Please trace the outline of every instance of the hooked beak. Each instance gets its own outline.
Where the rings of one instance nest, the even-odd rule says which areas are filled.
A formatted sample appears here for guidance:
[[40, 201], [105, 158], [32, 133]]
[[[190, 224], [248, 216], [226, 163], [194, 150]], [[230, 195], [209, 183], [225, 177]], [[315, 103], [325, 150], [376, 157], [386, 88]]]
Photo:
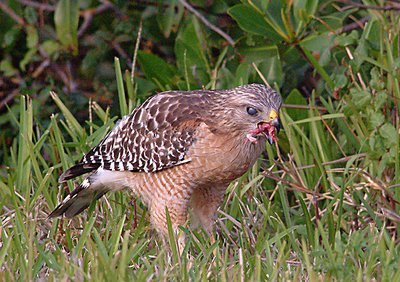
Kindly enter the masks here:
[[[270, 114], [269, 115], [269, 119], [264, 122], [266, 122], [271, 124], [275, 130], [276, 132], [276, 134], [278, 134], [281, 128], [281, 125], [280, 120], [278, 114], [275, 110], [271, 110]], [[268, 134], [264, 134], [271, 145], [277, 140], [276, 137], [275, 133], [272, 133]]]
[[276, 119], [272, 120], [271, 124], [275, 127], [277, 134], [280, 132], [281, 128], [281, 123], [279, 118], [274, 118]]
[[[270, 122], [276, 132], [276, 134], [278, 134], [281, 128], [281, 126], [279, 118], [276, 118], [271, 121]], [[273, 132], [272, 134], [264, 134], [266, 137], [268, 141], [271, 145], [277, 140], [276, 136]]]

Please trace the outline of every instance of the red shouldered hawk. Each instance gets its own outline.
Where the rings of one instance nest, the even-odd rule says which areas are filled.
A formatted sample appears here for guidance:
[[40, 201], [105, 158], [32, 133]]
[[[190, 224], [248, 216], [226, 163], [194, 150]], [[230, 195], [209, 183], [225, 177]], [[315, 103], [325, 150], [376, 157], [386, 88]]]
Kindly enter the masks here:
[[58, 205], [49, 217], [65, 216], [69, 218], [78, 214], [88, 207], [93, 199], [98, 199], [108, 192], [128, 188], [148, 206], [151, 222], [156, 230], [163, 236], [167, 236], [166, 207], [170, 214], [171, 221], [175, 230], [186, 221], [189, 207], [193, 210], [194, 220], [208, 232], [212, 231], [216, 210], [223, 199], [224, 193], [229, 183], [244, 174], [255, 162], [258, 157], [265, 149], [267, 139], [271, 144], [277, 140], [276, 135], [280, 127], [278, 113], [282, 103], [280, 95], [272, 89], [260, 84], [250, 84], [227, 90], [168, 91], [160, 93], [150, 98], [134, 110], [131, 115], [124, 117], [106, 137], [83, 157], [80, 162], [63, 173], [59, 179], [60, 183], [89, 172], [91, 174]]

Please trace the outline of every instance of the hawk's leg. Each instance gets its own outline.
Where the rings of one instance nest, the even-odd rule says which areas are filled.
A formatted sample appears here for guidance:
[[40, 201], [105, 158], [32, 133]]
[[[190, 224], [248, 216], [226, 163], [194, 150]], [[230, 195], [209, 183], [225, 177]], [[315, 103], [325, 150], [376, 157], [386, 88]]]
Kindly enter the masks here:
[[176, 239], [178, 243], [179, 252], [182, 253], [183, 249], [185, 245], [185, 234], [180, 230], [179, 226], [186, 224], [187, 219], [189, 200], [190, 199], [188, 195], [183, 196], [183, 193], [177, 193], [171, 196], [171, 198], [165, 201], [161, 200], [153, 199], [150, 209], [150, 219], [152, 224], [157, 231], [161, 236], [163, 240], [169, 241], [168, 227], [167, 222], [166, 209], [168, 211], [173, 229], [175, 233]]
[[195, 228], [197, 225], [201, 225], [205, 231], [211, 234], [213, 230], [216, 217], [216, 212], [222, 201], [224, 197], [226, 186], [215, 187], [198, 188], [194, 190], [192, 196], [191, 200], [191, 204], [193, 216], [193, 223]]

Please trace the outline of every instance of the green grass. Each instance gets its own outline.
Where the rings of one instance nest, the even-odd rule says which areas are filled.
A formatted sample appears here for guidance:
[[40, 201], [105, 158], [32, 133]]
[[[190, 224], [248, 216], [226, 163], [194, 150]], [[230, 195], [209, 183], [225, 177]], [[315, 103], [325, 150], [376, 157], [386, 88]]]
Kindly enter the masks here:
[[[216, 242], [212, 244], [208, 235], [202, 230], [191, 230], [183, 226], [181, 231], [187, 234], [187, 244], [181, 256], [177, 253], [174, 232], [170, 232], [169, 247], [164, 245], [149, 225], [146, 207], [126, 191], [108, 195], [82, 214], [70, 220], [60, 219], [48, 220], [47, 215], [77, 182], [69, 181], [67, 185], [59, 185], [57, 180], [62, 171], [70, 167], [86, 152], [103, 138], [117, 119], [96, 103], [90, 103], [87, 110], [94, 115], [88, 117], [86, 123], [80, 123], [55, 92], [49, 95], [57, 107], [57, 113], [51, 116], [45, 126], [34, 121], [40, 109], [35, 110], [29, 96], [19, 96], [19, 111], [9, 111], [10, 119], [18, 125], [19, 134], [5, 151], [0, 172], [0, 281], [56, 280], [133, 281], [155, 280], [202, 281], [274, 281], [279, 280], [396, 281], [400, 280], [399, 216], [398, 211], [400, 172], [399, 155], [399, 68], [398, 27], [392, 27], [389, 19], [380, 17], [374, 10], [371, 15], [376, 16], [368, 27], [360, 32], [359, 43], [337, 45], [338, 53], [359, 52], [354, 60], [346, 57], [335, 64], [335, 71], [328, 70], [307, 50], [305, 54], [316, 72], [320, 73], [322, 86], [315, 90], [307, 102], [296, 89], [287, 92], [285, 103], [292, 104], [283, 108], [280, 114], [284, 130], [279, 135], [279, 149], [268, 145], [265, 153], [250, 171], [229, 186], [216, 223]], [[119, 107], [121, 113], [128, 113], [146, 93], [137, 93], [138, 87], [131, 80], [128, 72], [123, 76], [117, 59], [115, 60]], [[384, 34], [376, 38], [379, 51], [360, 50], [371, 35], [374, 24], [379, 24], [384, 31], [393, 28], [393, 35]], [[207, 87], [212, 89], [227, 71], [222, 63], [227, 53], [225, 48], [215, 66], [215, 72]], [[147, 73], [153, 73], [152, 62], [160, 63], [156, 58], [141, 52], [137, 58], [142, 64], [147, 63]], [[165, 81], [158, 81], [161, 89], [168, 89], [172, 70], [163, 65], [158, 75], [165, 73]], [[343, 88], [337, 89], [339, 97], [335, 97], [332, 89], [344, 80]], [[190, 87], [189, 76], [186, 72], [184, 85]], [[340, 41], [349, 39], [344, 34]]]
[[[183, 230], [188, 234], [187, 247], [180, 258], [176, 251], [169, 252], [150, 228], [146, 214], [146, 208], [137, 200], [137, 215], [134, 214], [129, 192], [112, 194], [92, 207], [90, 211], [71, 220], [47, 220], [47, 215], [65, 193], [57, 183], [59, 173], [73, 164], [81, 155], [102, 138], [113, 124], [105, 111], [97, 109], [99, 124], [88, 124], [94, 131], [90, 136], [64, 105], [55, 93], [51, 95], [64, 117], [53, 116], [47, 129], [33, 126], [34, 113], [29, 98], [21, 97], [20, 117], [15, 117], [19, 124], [20, 134], [7, 156], [7, 176], [3, 175], [0, 183], [2, 214], [0, 262], [3, 280], [63, 279], [135, 280], [156, 279], [241, 281], [266, 279], [317, 280], [321, 277], [340, 280], [355, 279], [362, 281], [375, 278], [381, 280], [399, 276], [399, 249], [396, 244], [395, 227], [390, 220], [390, 212], [385, 196], [382, 180], [372, 177], [364, 167], [368, 165], [365, 153], [334, 160], [338, 150], [331, 135], [324, 132], [323, 117], [316, 111], [308, 111], [308, 117], [301, 122], [293, 122], [284, 108], [281, 114], [285, 132], [280, 136], [283, 143], [288, 142], [292, 151], [291, 157], [281, 156], [274, 162], [261, 160], [246, 174], [228, 187], [226, 200], [221, 208], [217, 222], [217, 242], [211, 246], [207, 235], [201, 230]], [[275, 148], [267, 147], [270, 161], [277, 155]], [[330, 115], [331, 121], [344, 119], [341, 115]], [[304, 123], [309, 125], [308, 133], [298, 127]], [[260, 175], [260, 167], [267, 171]], [[132, 226], [136, 217], [138, 226]]]

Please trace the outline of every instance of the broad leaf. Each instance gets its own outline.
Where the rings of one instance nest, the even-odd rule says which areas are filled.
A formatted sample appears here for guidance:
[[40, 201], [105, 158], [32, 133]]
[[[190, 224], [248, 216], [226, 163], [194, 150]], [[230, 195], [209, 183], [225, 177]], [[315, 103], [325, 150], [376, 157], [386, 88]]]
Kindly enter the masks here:
[[169, 88], [177, 83], [179, 78], [177, 75], [177, 70], [171, 65], [167, 63], [162, 59], [155, 55], [141, 51], [138, 51], [138, 61], [140, 65], [142, 70], [145, 74], [147, 78], [151, 80], [156, 84], [163, 90], [169, 89]]
[[[296, 105], [306, 105], [308, 104], [306, 100], [301, 93], [297, 89], [293, 89], [285, 100], [286, 105], [287, 104]], [[288, 114], [293, 120], [294, 121], [306, 119], [308, 116], [308, 110], [303, 109], [287, 108], [286, 111]]]
[[77, 34], [79, 18], [79, 6], [77, 0], [60, 0], [57, 5], [56, 10], [54, 16], [55, 25], [58, 38], [64, 47], [68, 49], [72, 49], [74, 55], [78, 55], [78, 45]]
[[[157, 20], [161, 30], [166, 38], [168, 38], [173, 30], [176, 30], [183, 15], [184, 9], [182, 5], [179, 5], [177, 0], [169, 0], [167, 1], [163, 1], [163, 5], [164, 4], [169, 6], [163, 12], [159, 12], [157, 15]], [[161, 4], [159, 9], [163, 9]]]
[[186, 26], [179, 34], [176, 40], [175, 47], [175, 53], [177, 60], [177, 64], [181, 74], [186, 74], [187, 73], [190, 81], [195, 80], [199, 81], [204, 84], [210, 79], [208, 73], [209, 68], [205, 54], [204, 50], [205, 48], [202, 44], [199, 37], [201, 32], [196, 32], [194, 21]]
[[275, 41], [279, 41], [282, 39], [268, 23], [265, 19], [263, 15], [257, 12], [257, 11], [250, 7], [242, 4], [239, 4], [234, 6], [228, 10], [229, 15], [231, 15], [243, 30], [251, 33], [260, 35], [265, 36]]

